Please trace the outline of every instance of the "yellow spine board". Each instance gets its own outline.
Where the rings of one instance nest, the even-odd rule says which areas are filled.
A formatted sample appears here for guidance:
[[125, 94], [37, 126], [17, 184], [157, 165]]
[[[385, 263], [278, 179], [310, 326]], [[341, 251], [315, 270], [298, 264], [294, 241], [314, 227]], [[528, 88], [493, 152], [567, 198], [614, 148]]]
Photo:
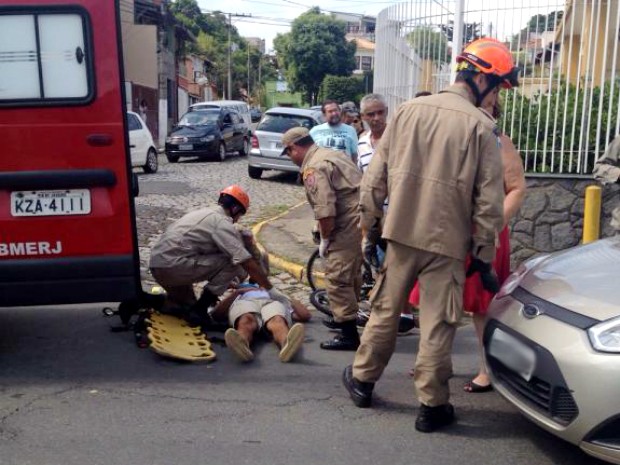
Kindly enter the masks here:
[[212, 349], [209, 341], [201, 331], [199, 327], [190, 327], [187, 322], [179, 318], [169, 315], [165, 315], [158, 313], [152, 313], [147, 321], [148, 338], [150, 342], [150, 348], [160, 355], [180, 359], [187, 361], [211, 361], [216, 358], [216, 354]]

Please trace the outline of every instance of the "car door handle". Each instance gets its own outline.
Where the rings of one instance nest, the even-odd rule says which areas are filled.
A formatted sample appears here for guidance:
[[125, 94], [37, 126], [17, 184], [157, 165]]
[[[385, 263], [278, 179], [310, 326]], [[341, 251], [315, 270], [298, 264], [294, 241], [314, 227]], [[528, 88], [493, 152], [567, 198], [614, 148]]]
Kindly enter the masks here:
[[134, 148], [137, 146], [135, 145], [130, 145], [130, 148]]
[[112, 145], [114, 140], [112, 135], [108, 134], [91, 134], [87, 136], [87, 143], [92, 146], [99, 147], [104, 146], [108, 146]]

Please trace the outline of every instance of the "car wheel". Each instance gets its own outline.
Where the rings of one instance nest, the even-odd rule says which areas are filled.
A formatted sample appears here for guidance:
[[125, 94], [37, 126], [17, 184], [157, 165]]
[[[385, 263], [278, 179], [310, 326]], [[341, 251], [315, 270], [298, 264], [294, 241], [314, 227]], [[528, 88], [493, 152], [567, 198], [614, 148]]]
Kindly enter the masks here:
[[223, 142], [220, 144], [219, 151], [219, 155], [218, 153], [219, 159], [219, 161], [224, 161], [226, 158], [226, 147], [224, 143]]
[[250, 148], [250, 143], [248, 138], [244, 138], [243, 145], [241, 149], [239, 151], [239, 155], [241, 156], [245, 156], [249, 154]]
[[165, 154], [169, 162], [172, 163], [177, 163], [179, 160], [180, 156], [178, 155]]
[[262, 175], [263, 170], [260, 168], [249, 166], [248, 167], [248, 174], [250, 178], [255, 179], [260, 179]]
[[157, 153], [154, 148], [150, 148], [147, 154], [145, 166], [144, 164], [143, 169], [145, 173], [156, 173], [158, 169], [158, 158]]

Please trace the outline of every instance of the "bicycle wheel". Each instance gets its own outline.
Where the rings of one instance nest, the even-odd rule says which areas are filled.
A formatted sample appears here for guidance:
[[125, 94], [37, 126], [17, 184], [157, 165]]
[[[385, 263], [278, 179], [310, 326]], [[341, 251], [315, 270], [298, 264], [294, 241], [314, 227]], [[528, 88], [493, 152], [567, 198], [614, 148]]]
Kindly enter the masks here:
[[313, 253], [308, 260], [306, 267], [306, 276], [309, 284], [312, 290], [314, 291], [325, 287], [325, 261], [320, 257], [318, 248]]
[[324, 314], [330, 317], [333, 317], [333, 314], [329, 307], [329, 301], [327, 295], [327, 291], [324, 289], [315, 289], [310, 295], [310, 301], [313, 306], [319, 311]]

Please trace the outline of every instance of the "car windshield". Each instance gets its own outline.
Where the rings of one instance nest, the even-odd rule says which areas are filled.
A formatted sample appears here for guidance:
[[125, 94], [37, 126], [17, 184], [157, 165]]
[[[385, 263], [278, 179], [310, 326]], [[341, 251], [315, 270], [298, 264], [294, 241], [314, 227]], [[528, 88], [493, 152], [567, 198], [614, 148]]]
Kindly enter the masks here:
[[219, 112], [208, 112], [192, 111], [194, 112], [187, 113], [182, 117], [178, 124], [180, 126], [187, 126], [204, 125], [217, 122], [219, 117]]
[[316, 125], [316, 124], [312, 118], [298, 115], [278, 114], [267, 114], [259, 124], [256, 130], [279, 133], [284, 133], [289, 129], [300, 126], [309, 129]]

